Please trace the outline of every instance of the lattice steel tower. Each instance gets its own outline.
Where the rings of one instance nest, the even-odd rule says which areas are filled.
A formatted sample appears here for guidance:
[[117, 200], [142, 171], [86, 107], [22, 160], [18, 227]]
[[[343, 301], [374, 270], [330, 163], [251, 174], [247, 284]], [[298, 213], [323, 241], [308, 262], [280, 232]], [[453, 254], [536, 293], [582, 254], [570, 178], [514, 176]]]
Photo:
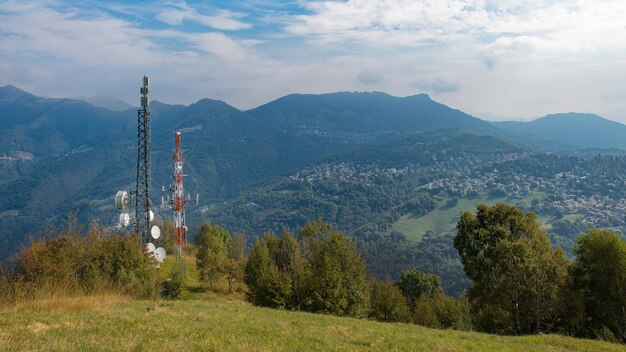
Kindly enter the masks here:
[[137, 169], [135, 207], [135, 230], [140, 236], [142, 243], [146, 243], [150, 241], [149, 225], [152, 217], [150, 195], [151, 174], [150, 159], [150, 147], [151, 143], [150, 132], [150, 115], [148, 94], [149, 92], [149, 80], [147, 76], [143, 76], [143, 85], [140, 89], [141, 97], [141, 107], [138, 111], [138, 144]]
[[176, 248], [176, 253], [179, 263], [184, 264], [182, 260], [182, 248], [187, 242], [187, 227], [185, 223], [185, 205], [186, 201], [183, 188], [183, 160], [181, 146], [181, 132], [176, 132], [175, 137], [175, 150], [173, 157], [174, 171], [172, 175], [172, 184], [170, 185], [171, 197], [169, 200], [170, 206], [172, 207], [174, 215], [174, 225]]

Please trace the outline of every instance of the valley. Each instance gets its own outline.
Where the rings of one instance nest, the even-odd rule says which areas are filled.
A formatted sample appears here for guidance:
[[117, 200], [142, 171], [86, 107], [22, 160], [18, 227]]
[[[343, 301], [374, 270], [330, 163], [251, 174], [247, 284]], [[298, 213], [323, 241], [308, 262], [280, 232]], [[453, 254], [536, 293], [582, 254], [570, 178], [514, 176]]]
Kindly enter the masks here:
[[[169, 183], [174, 130], [182, 130], [186, 172], [185, 188], [191, 194], [199, 193], [199, 205], [188, 208], [187, 217], [192, 238], [202, 221], [209, 220], [252, 239], [268, 230], [279, 234], [284, 227], [294, 229], [314, 219], [324, 219], [352, 236], [366, 258], [370, 270], [378, 276], [395, 278], [401, 270], [416, 267], [441, 276], [447, 293], [458, 294], [468, 285], [457, 255], [451, 245], [459, 215], [481, 203], [492, 204], [503, 201], [538, 214], [553, 241], [569, 252], [576, 237], [590, 227], [608, 228], [623, 234], [626, 229], [623, 214], [626, 204], [626, 153], [615, 149], [585, 149], [541, 136], [509, 131], [433, 101], [425, 94], [401, 98], [381, 93], [339, 93], [315, 95], [292, 94], [248, 111], [240, 111], [223, 102], [204, 99], [188, 106], [153, 103], [153, 187], [158, 190]], [[101, 225], [114, 226], [117, 216], [111, 200], [117, 189], [130, 189], [134, 183], [135, 110], [111, 111], [76, 100], [39, 98], [9, 85], [0, 89], [0, 125], [11, 138], [1, 143], [0, 222], [0, 257], [7, 261], [30, 235], [36, 238], [49, 225], [62, 226], [69, 212], [75, 212], [82, 223], [98, 220]], [[576, 117], [578, 122], [605, 126], [604, 119]], [[158, 220], [168, 216], [164, 210], [155, 208]], [[156, 192], [152, 203], [160, 205], [160, 192]], [[88, 129], [75, 128], [88, 123]]]

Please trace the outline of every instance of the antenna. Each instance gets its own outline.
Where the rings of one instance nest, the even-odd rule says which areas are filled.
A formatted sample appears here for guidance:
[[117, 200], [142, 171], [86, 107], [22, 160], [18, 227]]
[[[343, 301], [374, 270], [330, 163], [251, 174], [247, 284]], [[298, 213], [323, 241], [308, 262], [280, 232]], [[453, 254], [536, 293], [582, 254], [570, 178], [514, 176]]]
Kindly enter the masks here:
[[151, 231], [151, 237], [156, 240], [157, 239], [160, 237], [161, 233], [161, 232], [158, 226], [154, 225], [156, 226], [152, 226]]
[[150, 185], [151, 181], [150, 154], [150, 117], [149, 100], [148, 96], [149, 92], [149, 80], [147, 76], [143, 76], [143, 85], [140, 89], [141, 99], [141, 107], [138, 111], [138, 145], [135, 205], [135, 230], [139, 235], [143, 244], [149, 240], [149, 226], [151, 219]]
[[177, 131], [175, 134], [175, 150], [173, 156], [173, 166], [174, 170], [172, 174], [172, 183], [169, 188], [172, 195], [167, 197], [169, 204], [173, 211], [173, 219], [175, 235], [176, 253], [177, 260], [179, 263], [181, 271], [185, 271], [185, 264], [182, 255], [182, 248], [187, 242], [187, 227], [185, 221], [185, 203], [189, 200], [185, 196], [183, 186], [183, 160], [181, 146], [181, 132]]
[[158, 247], [154, 252], [154, 256], [158, 263], [163, 263], [166, 257], [166, 252], [164, 248], [162, 247]]

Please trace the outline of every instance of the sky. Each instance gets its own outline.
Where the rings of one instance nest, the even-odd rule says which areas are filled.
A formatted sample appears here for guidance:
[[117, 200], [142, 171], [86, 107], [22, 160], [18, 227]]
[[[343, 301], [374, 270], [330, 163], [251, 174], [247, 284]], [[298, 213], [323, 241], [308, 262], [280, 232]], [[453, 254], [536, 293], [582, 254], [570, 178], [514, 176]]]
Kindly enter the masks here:
[[203, 98], [222, 100], [242, 110], [250, 109], [291, 93], [326, 93], [340, 91], [380, 91], [399, 96], [427, 93], [435, 100], [480, 117], [491, 119], [528, 119], [559, 112], [592, 112], [626, 123], [626, 0], [414, 0], [282, 1], [274, 0], [240, 1], [104, 1], [76, 0], [0, 1], [0, 86], [11, 84], [37, 95], [51, 97], [110, 96], [138, 105], [141, 77], [145, 74], [151, 77], [151, 98], [169, 103], [189, 104]]

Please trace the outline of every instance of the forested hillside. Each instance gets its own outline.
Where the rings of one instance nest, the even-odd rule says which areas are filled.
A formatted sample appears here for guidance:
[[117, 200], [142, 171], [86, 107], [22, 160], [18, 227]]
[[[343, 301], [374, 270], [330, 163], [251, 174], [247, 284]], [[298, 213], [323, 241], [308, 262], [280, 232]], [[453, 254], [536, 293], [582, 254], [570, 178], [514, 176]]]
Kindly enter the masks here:
[[[174, 131], [181, 131], [186, 178], [185, 188], [193, 197], [197, 192], [201, 201], [188, 207], [187, 218], [192, 238], [203, 220], [209, 219], [251, 239], [266, 230], [281, 231], [320, 218], [353, 236], [366, 258], [369, 270], [380, 277], [395, 278], [401, 270], [416, 266], [425, 271], [441, 275], [446, 292], [457, 294], [469, 285], [451, 243], [458, 215], [480, 203], [509, 202], [537, 212], [553, 239], [569, 253], [576, 235], [591, 227], [606, 227], [623, 232], [624, 222], [619, 212], [624, 209], [623, 156], [594, 157], [595, 153], [570, 150], [565, 154], [537, 152], [553, 142], [508, 132], [420, 95], [400, 98], [381, 93], [340, 93], [317, 95], [289, 95], [249, 111], [241, 111], [221, 101], [205, 99], [188, 106], [152, 102], [152, 139], [153, 201], [158, 219], [170, 216], [160, 205], [161, 187], [169, 185]], [[38, 98], [11, 86], [0, 88], [0, 126], [7, 137], [1, 141], [0, 177], [0, 258], [8, 259], [29, 234], [35, 237], [47, 226], [62, 224], [67, 213], [74, 210], [82, 223], [97, 219], [105, 226], [112, 226], [117, 222], [112, 200], [115, 191], [134, 187], [136, 150], [136, 111], [115, 112], [75, 100]]]

